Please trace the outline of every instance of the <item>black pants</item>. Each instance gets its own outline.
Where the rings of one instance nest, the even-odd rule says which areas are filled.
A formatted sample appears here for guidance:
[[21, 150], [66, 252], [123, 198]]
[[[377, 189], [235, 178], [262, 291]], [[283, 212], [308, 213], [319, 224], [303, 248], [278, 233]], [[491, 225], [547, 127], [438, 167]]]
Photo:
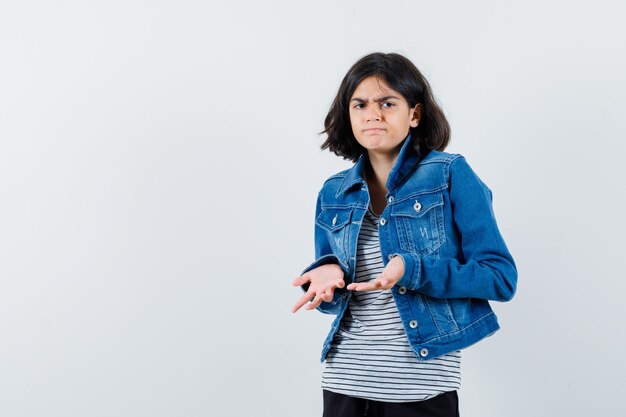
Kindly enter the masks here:
[[457, 390], [444, 393], [430, 399], [422, 401], [399, 403], [394, 403], [375, 401], [357, 398], [324, 390], [323, 391], [324, 408], [323, 417], [361, 417], [365, 416], [372, 417], [459, 417], [458, 402]]

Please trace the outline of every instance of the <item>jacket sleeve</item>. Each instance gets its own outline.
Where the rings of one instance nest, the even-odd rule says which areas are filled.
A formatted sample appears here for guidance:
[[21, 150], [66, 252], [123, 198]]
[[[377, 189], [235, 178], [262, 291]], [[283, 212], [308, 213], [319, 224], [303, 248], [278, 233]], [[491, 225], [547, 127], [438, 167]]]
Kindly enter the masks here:
[[[327, 232], [315, 221], [314, 239], [315, 243], [315, 261], [303, 270], [302, 275], [311, 270], [326, 264], [336, 264], [340, 266], [344, 272], [344, 281], [349, 273], [349, 269], [333, 252], [327, 236]], [[345, 287], [342, 289], [335, 289], [333, 299], [329, 302], [324, 302], [316, 309], [323, 313], [330, 314], [337, 314], [339, 311], [339, 302], [342, 298], [347, 296], [347, 291]], [[317, 198], [315, 217], [317, 219], [321, 211], [321, 190]], [[301, 287], [304, 292], [308, 291], [309, 284], [306, 284]]]
[[459, 234], [463, 259], [423, 257], [412, 252], [402, 251], [397, 253], [404, 261], [405, 271], [398, 285], [438, 298], [477, 298], [500, 301], [508, 301], [515, 295], [517, 281], [517, 269], [498, 228], [492, 206], [492, 193], [469, 166], [464, 157], [460, 156], [450, 164], [450, 198], [454, 224]]

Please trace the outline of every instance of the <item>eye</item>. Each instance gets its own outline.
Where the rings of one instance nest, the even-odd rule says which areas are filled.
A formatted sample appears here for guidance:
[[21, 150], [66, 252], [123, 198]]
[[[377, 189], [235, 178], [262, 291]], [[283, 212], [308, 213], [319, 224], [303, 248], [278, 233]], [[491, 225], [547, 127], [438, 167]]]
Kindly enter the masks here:
[[381, 107], [384, 108], [390, 108], [395, 107], [395, 104], [391, 102], [383, 102], [382, 104], [381, 102]]
[[364, 108], [364, 104], [362, 103], [356, 103], [353, 107], [353, 108], [358, 109], [362, 109]]

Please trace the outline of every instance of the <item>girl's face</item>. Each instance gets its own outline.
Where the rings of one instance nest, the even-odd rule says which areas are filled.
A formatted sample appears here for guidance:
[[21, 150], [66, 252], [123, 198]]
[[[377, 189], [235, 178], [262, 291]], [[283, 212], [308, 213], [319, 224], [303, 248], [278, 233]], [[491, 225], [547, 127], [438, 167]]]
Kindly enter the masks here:
[[421, 115], [421, 108], [419, 104], [411, 108], [405, 98], [398, 92], [394, 90], [380, 77], [370, 76], [362, 81], [355, 90], [350, 100], [349, 107], [349, 113], [352, 130], [355, 137], [359, 144], [366, 148], [370, 157], [390, 157], [394, 158], [398, 155], [402, 142], [409, 133], [409, 128], [417, 126]]

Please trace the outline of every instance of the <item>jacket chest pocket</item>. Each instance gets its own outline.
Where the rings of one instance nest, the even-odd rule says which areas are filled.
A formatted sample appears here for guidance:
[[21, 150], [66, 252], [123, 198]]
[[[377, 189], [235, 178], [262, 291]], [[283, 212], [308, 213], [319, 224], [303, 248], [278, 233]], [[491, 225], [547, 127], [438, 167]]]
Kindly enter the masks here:
[[400, 247], [404, 250], [409, 251], [426, 256], [434, 253], [445, 241], [445, 231], [443, 213], [443, 192], [434, 192], [430, 193], [417, 195], [397, 203], [392, 211], [395, 220]]
[[316, 224], [325, 230], [328, 242], [334, 254], [341, 259], [345, 259], [349, 257], [349, 228], [352, 218], [352, 209], [323, 208], [316, 219]]

